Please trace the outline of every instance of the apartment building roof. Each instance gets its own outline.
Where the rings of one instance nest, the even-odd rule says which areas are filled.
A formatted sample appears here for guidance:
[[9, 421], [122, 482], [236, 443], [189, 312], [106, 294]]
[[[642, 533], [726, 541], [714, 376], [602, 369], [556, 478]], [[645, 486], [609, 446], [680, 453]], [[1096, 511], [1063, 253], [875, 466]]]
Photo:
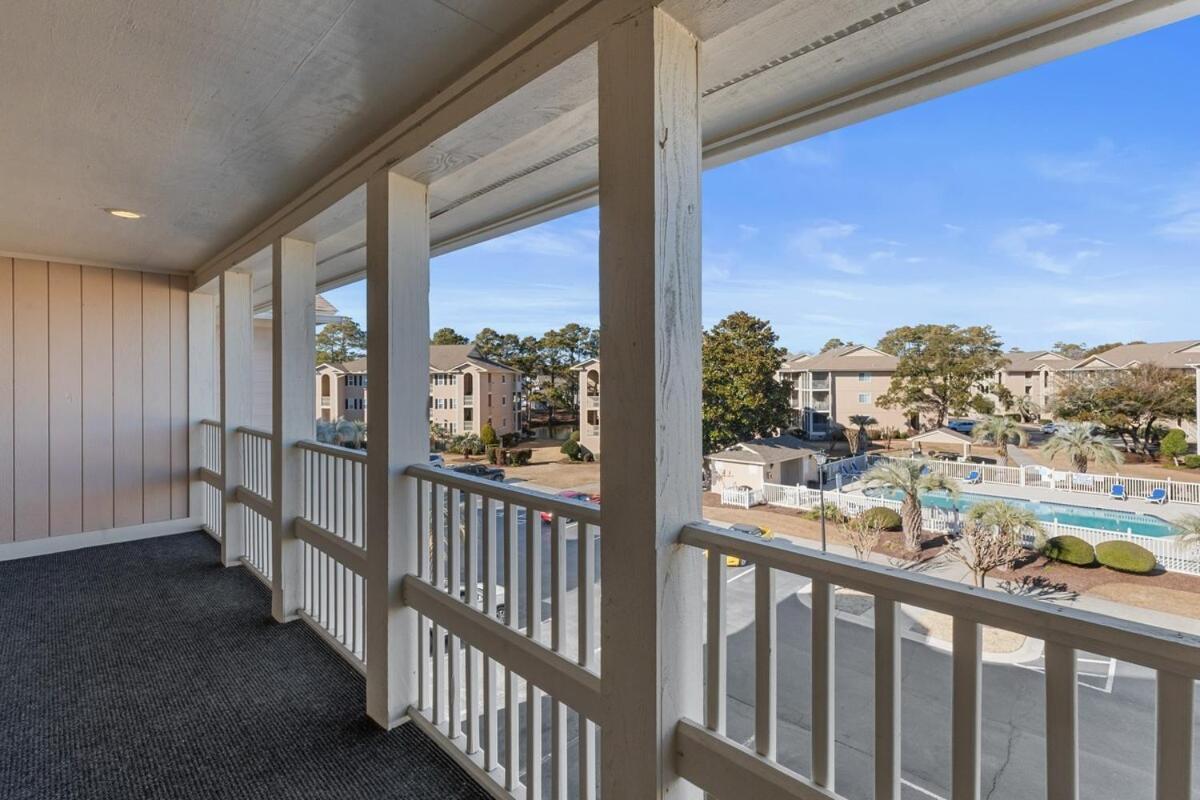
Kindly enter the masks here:
[[1200, 361], [1200, 340], [1182, 340], [1169, 342], [1128, 344], [1118, 346], [1087, 358], [1075, 365], [1074, 369], [1118, 369], [1150, 363], [1169, 368], [1187, 368]]
[[1035, 371], [1045, 367], [1052, 370], [1069, 369], [1076, 364], [1074, 360], [1054, 351], [1045, 350], [1041, 351], [1010, 351], [1004, 354], [1009, 363], [1001, 369], [1008, 372], [1022, 372]]
[[775, 463], [814, 454], [820, 451], [809, 447], [799, 438], [789, 435], [760, 438], [736, 444], [726, 449], [709, 455], [709, 459], [721, 461], [757, 464]]
[[843, 371], [847, 372], [870, 371], [892, 371], [896, 368], [898, 361], [896, 357], [879, 350], [863, 345], [847, 345], [788, 363], [785, 368], [793, 370], [820, 371]]
[[[441, 372], [448, 372], [469, 365], [490, 371], [516, 372], [512, 368], [504, 364], [481, 356], [473, 344], [466, 345], [430, 345], [430, 369]], [[368, 369], [368, 359], [364, 357], [339, 363], [324, 362], [317, 367], [328, 367], [345, 374], [354, 373], [366, 373]]]

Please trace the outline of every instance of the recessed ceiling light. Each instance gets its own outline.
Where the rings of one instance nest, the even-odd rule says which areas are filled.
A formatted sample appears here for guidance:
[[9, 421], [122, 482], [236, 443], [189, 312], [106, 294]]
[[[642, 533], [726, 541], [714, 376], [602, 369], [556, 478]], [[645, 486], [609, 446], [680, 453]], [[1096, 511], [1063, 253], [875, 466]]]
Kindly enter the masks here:
[[143, 218], [145, 214], [130, 210], [115, 208], [105, 208], [104, 211], [115, 217], [130, 220], [135, 220]]

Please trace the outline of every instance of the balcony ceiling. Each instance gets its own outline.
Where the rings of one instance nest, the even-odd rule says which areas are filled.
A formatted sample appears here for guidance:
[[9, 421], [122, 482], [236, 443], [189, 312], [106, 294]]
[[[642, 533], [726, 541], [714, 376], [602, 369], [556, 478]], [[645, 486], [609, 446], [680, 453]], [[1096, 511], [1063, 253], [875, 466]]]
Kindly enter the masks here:
[[[204, 266], [203, 277], [234, 262], [254, 272], [263, 301], [271, 259], [259, 248], [275, 234], [260, 224], [556, 5], [553, 1], [409, 0], [402, 16], [388, 0], [168, 2], [160, 0], [23, 3], [0, 30], [0, 104], [5, 122], [0, 127], [0, 250], [188, 270]], [[664, 0], [663, 7], [701, 36], [705, 162], [711, 166], [790, 142], [1197, 13], [1200, 0], [843, 0], [737, 0]], [[597, 177], [596, 53], [594, 45], [557, 64], [398, 163], [399, 171], [430, 183], [434, 252], [443, 252], [592, 204]], [[324, 210], [299, 231], [317, 241], [321, 284], [331, 286], [359, 275], [364, 265], [363, 190], [317, 204]], [[122, 223], [99, 211], [109, 205], [147, 212], [145, 220]]]

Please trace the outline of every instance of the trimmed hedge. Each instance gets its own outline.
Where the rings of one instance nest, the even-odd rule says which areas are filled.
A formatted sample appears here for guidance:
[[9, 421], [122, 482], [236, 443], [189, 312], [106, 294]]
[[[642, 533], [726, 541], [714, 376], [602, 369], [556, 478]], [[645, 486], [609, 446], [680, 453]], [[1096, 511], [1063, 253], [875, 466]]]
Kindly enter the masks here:
[[1095, 563], [1096, 557], [1095, 550], [1090, 543], [1078, 537], [1067, 535], [1063, 535], [1050, 538], [1041, 549], [1042, 554], [1053, 560], [1078, 566], [1090, 566]]
[[1156, 558], [1149, 550], [1132, 542], [1118, 540], [1100, 543], [1095, 548], [1095, 555], [1100, 564], [1116, 571], [1138, 574], [1148, 574], [1156, 568]]
[[863, 512], [859, 517], [865, 525], [875, 526], [885, 531], [898, 531], [902, 529], [902, 521], [900, 516], [895, 510], [884, 507], [873, 507]]

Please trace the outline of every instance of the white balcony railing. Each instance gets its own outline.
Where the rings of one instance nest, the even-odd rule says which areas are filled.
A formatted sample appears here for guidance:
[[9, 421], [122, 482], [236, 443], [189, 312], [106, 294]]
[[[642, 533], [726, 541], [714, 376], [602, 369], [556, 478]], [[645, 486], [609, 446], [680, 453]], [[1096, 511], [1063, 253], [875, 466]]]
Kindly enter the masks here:
[[463, 407], [474, 407], [474, 399], [473, 395], [467, 394], [463, 396]]
[[302, 618], [359, 670], [365, 669], [367, 655], [364, 629], [366, 586], [366, 451], [306, 441], [297, 445], [303, 452], [303, 516], [296, 524], [297, 536], [302, 540], [304, 585]]
[[273, 571], [271, 505], [272, 486], [271, 463], [272, 433], [241, 427], [237, 432], [242, 478], [236, 494], [242, 505], [243, 545], [244, 551], [240, 557], [262, 581], [270, 585]]
[[[526, 798], [543, 797], [541, 764], [549, 762], [555, 797], [565, 797], [568, 775], [578, 776], [580, 798], [597, 797], [597, 724], [602, 712], [596, 645], [598, 590], [596, 559], [599, 507], [423, 466], [409, 468], [408, 475], [418, 480], [418, 529], [421, 539], [420, 574], [403, 579], [403, 598], [421, 614], [418, 635], [420, 703], [413, 718], [445, 748], [458, 748], [493, 782], [492, 790]], [[542, 742], [542, 695], [550, 696], [550, 742]], [[576, 748], [568, 749], [568, 717], [578, 718], [579, 738]], [[549, 618], [544, 620], [543, 578], [549, 570]], [[549, 565], [542, 563], [543, 542], [549, 538]], [[569, 603], [567, 588], [573, 576], [576, 596]], [[573, 642], [566, 636], [570, 623], [577, 629]], [[499, 741], [502, 714], [505, 742]], [[524, 725], [518, 714], [524, 700]]]
[[[1194, 681], [1200, 677], [1200, 638], [1006, 594], [987, 592], [937, 578], [829, 555], [698, 523], [684, 527], [680, 541], [708, 552], [707, 633], [704, 721], [681, 719], [674, 738], [680, 775], [719, 798], [836, 798], [834, 767], [834, 715], [836, 692], [833, 664], [834, 586], [871, 594], [874, 606], [874, 772], [875, 798], [901, 798], [901, 713], [900, 604], [909, 604], [953, 617], [951, 741], [951, 780], [954, 796], [975, 797], [980, 793], [982, 630], [985, 625], [1013, 631], [1045, 642], [1045, 738], [1047, 750], [1047, 797], [1078, 798], [1078, 703], [1077, 652], [1083, 651], [1130, 662], [1157, 671], [1156, 797], [1187, 798], [1190, 791], [1193, 725]], [[776, 681], [779, 671], [775, 583], [778, 572], [811, 579], [811, 775], [804, 777], [778, 762]], [[754, 736], [750, 747], [726, 736], [726, 555], [738, 556], [755, 565], [754, 642]]]
[[220, 422], [211, 420], [201, 420], [200, 425], [200, 516], [203, 529], [219, 541], [223, 535], [224, 504], [222, 489], [221, 469], [222, 435]]
[[587, 395], [587, 408], [591, 408], [596, 409], [600, 408], [600, 395]]

